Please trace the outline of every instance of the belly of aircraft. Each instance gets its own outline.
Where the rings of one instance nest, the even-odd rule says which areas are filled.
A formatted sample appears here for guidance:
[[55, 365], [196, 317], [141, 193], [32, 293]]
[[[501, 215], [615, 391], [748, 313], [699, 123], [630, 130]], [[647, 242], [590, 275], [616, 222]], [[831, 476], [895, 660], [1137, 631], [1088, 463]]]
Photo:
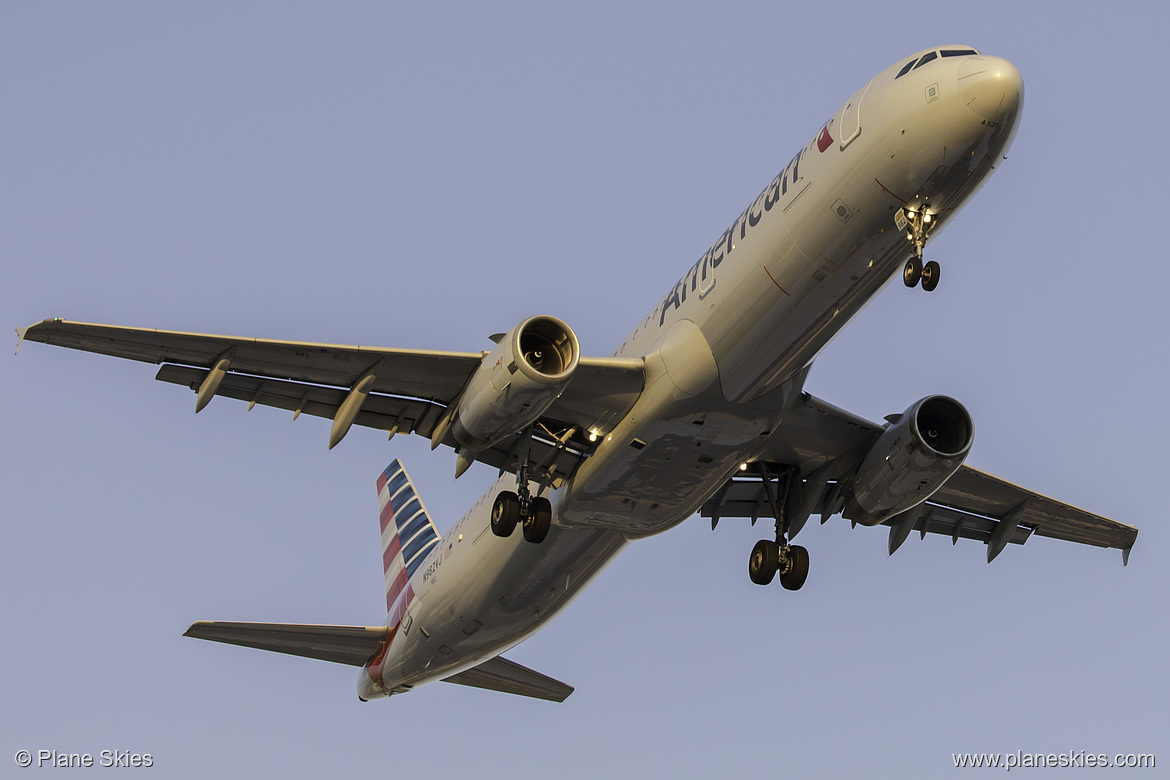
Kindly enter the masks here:
[[[382, 668], [382, 692], [401, 692], [429, 681], [441, 679], [494, 657], [531, 635], [568, 604], [628, 544], [621, 535], [604, 529], [566, 529], [555, 523], [543, 542], [534, 545], [523, 540], [518, 532], [507, 538], [495, 537], [490, 528], [490, 500], [484, 501], [441, 541], [439, 556], [450, 550], [432, 577], [420, 581], [417, 596], [407, 611]], [[487, 500], [505, 483], [501, 481], [485, 494]]]

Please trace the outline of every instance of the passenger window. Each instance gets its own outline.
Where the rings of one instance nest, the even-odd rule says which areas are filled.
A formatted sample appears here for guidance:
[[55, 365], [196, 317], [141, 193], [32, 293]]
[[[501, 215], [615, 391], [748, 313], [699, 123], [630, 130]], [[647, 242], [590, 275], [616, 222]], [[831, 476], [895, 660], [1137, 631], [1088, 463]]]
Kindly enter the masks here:
[[937, 58], [937, 54], [934, 52], [930, 52], [923, 56], [918, 62], [915, 66], [915, 70], [916, 69], [933, 60]]

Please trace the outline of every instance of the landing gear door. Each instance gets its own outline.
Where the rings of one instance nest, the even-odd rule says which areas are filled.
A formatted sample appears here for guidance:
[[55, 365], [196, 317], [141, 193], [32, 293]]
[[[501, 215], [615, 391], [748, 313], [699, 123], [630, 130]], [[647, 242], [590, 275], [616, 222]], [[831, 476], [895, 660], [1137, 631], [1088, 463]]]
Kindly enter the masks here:
[[860, 134], [862, 129], [860, 110], [864, 97], [872, 83], [872, 81], [852, 96], [842, 109], [838, 125], [841, 136], [840, 149], [844, 151]]

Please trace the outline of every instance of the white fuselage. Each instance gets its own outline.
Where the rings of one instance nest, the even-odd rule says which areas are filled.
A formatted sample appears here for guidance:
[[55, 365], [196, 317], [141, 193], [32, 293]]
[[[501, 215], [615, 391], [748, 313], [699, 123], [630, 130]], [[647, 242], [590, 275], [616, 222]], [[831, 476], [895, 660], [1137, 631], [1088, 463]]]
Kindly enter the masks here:
[[358, 694], [367, 700], [447, 677], [493, 657], [530, 635], [562, 608], [631, 540], [664, 531], [688, 517], [745, 462], [753, 460], [782, 425], [785, 406], [800, 391], [808, 366], [837, 332], [900, 271], [914, 248], [895, 223], [895, 212], [908, 205], [931, 214], [939, 231], [997, 167], [1014, 134], [1022, 101], [1022, 81], [1013, 65], [993, 56], [940, 56], [899, 76], [907, 57], [876, 76], [843, 105], [672, 288], [617, 349], [616, 355], [645, 358], [645, 388], [633, 408], [610, 429], [598, 431], [603, 440], [567, 483], [551, 495], [555, 523], [540, 545], [494, 536], [488, 524], [496, 493], [515, 487], [515, 477], [505, 474], [446, 534], [414, 576], [415, 599], [375, 669], [363, 670]]

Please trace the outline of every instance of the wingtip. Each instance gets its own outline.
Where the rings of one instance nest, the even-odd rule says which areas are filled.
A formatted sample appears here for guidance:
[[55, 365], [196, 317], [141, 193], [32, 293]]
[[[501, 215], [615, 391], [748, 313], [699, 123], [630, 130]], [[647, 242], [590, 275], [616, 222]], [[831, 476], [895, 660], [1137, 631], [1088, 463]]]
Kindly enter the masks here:
[[198, 635], [199, 628], [209, 625], [212, 621], [196, 621], [189, 626], [181, 636], [195, 638], [203, 638]]
[[39, 326], [54, 323], [61, 323], [65, 322], [64, 318], [55, 317], [45, 319], [37, 322], [27, 327], [15, 329], [18, 339], [15, 354], [18, 354], [21, 346], [26, 337], [28, 331]]

